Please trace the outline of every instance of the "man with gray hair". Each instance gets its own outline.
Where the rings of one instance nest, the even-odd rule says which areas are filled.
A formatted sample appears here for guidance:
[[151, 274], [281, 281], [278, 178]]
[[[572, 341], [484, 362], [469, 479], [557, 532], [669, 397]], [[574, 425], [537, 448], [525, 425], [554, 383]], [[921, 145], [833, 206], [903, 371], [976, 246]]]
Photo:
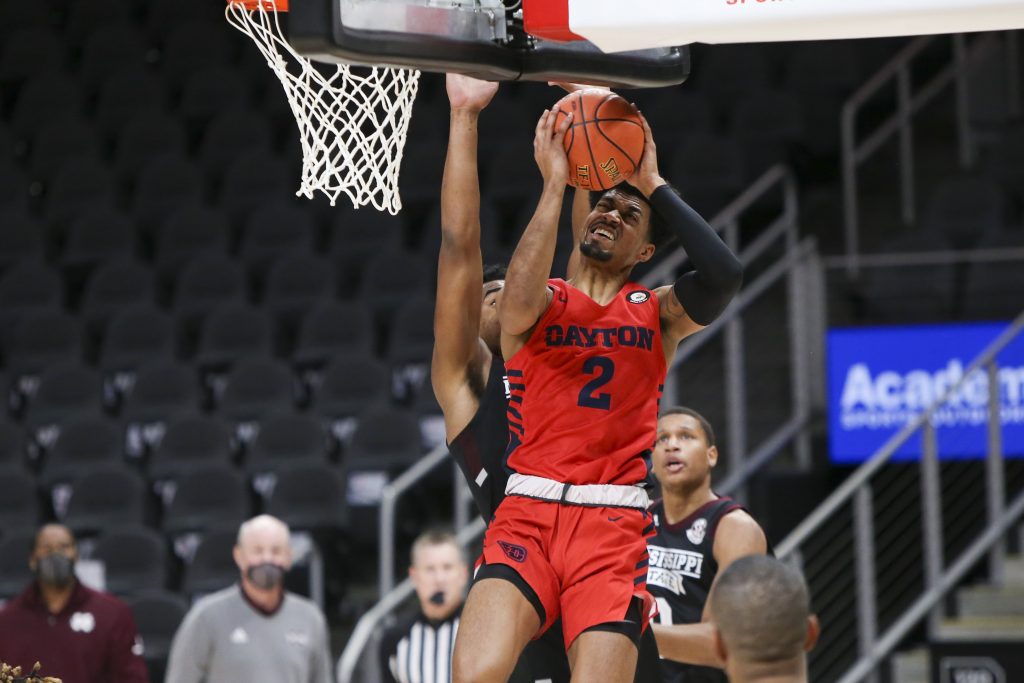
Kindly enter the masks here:
[[725, 670], [731, 683], [804, 683], [808, 680], [806, 655], [816, 644], [820, 629], [817, 617], [811, 613], [809, 591], [799, 571], [772, 557], [764, 556], [748, 556], [735, 561], [719, 575], [709, 600], [711, 614], [716, 630], [715, 641], [718, 654], [725, 663]]
[[330, 683], [332, 679], [328, 648], [328, 633], [325, 619], [315, 603], [284, 590], [284, 575], [291, 568], [292, 560], [288, 526], [270, 515], [260, 515], [241, 524], [233, 555], [240, 572], [240, 583], [200, 599], [186, 616], [173, 641], [165, 683], [215, 683], [241, 681], [286, 681], [290, 683]]

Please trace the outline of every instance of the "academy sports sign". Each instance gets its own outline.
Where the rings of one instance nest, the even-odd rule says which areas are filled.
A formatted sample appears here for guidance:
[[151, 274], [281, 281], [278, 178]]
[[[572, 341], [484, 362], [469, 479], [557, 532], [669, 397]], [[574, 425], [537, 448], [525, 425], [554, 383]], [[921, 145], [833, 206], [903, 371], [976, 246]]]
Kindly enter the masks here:
[[[830, 456], [834, 463], [851, 464], [862, 462], [884, 445], [886, 441], [963, 378], [966, 366], [1008, 326], [1004, 323], [983, 323], [835, 329], [828, 332], [827, 384]], [[980, 458], [986, 453], [987, 431], [988, 374], [984, 370], [973, 373], [958, 392], [935, 414], [939, 455], [944, 459]], [[1007, 457], [1024, 457], [1024, 340], [1017, 338], [997, 357], [1003, 448]], [[916, 459], [922, 452], [920, 432], [896, 452], [896, 459]]]

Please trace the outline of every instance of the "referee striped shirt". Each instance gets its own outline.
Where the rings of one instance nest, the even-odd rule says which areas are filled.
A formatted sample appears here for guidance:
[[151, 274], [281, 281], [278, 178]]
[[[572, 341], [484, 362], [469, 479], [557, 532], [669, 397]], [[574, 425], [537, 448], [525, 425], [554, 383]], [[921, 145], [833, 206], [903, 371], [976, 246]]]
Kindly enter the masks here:
[[381, 644], [381, 657], [384, 680], [390, 683], [448, 683], [451, 679], [452, 654], [460, 619], [461, 607], [446, 619], [439, 621], [430, 620], [420, 612], [400, 622], [385, 631]]

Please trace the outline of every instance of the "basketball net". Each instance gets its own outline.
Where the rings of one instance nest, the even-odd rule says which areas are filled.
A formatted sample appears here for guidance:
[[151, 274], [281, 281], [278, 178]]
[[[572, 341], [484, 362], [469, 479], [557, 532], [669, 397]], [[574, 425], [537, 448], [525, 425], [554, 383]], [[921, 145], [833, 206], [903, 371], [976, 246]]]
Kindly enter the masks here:
[[287, 0], [228, 0], [226, 12], [228, 22], [253, 40], [281, 82], [298, 125], [303, 156], [301, 185], [296, 195], [312, 199], [317, 191], [327, 195], [333, 207], [340, 193], [345, 193], [356, 208], [369, 204], [395, 215], [401, 208], [398, 186], [399, 170], [413, 103], [418, 87], [419, 71], [384, 67], [353, 67], [348, 65], [316, 64], [294, 51], [281, 32], [278, 11], [287, 11]]

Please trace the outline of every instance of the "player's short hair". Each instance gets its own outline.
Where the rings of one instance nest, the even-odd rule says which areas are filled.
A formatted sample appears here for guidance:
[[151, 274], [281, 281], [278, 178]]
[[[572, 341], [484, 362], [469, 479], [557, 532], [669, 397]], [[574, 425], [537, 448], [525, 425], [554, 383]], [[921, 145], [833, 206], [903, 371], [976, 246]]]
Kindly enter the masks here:
[[30, 540], [29, 554], [34, 553], [39, 543], [40, 538], [46, 529], [58, 528], [65, 531], [71, 539], [72, 548], [77, 549], [78, 543], [74, 533], [66, 525], [54, 522], [50, 522], [40, 526]]
[[411, 547], [410, 556], [410, 564], [414, 564], [418, 552], [423, 548], [428, 547], [446, 545], [450, 544], [457, 550], [461, 561], [466, 562], [465, 555], [456, 538], [451, 532], [444, 529], [430, 529], [421, 533], [414, 541]]
[[798, 570], [772, 556], [747, 556], [733, 562], [718, 576], [710, 598], [711, 616], [729, 652], [740, 661], [764, 663], [785, 661], [802, 655], [807, 635], [808, 619], [811, 613], [809, 592], [803, 577]]
[[[649, 239], [655, 246], [657, 251], [671, 243], [675, 237], [664, 218], [654, 210], [646, 196], [635, 187], [626, 182], [621, 182], [613, 188], [604, 192], [590, 192], [590, 203], [592, 207], [598, 202], [601, 196], [613, 190], [617, 191], [625, 195], [639, 199], [651, 208], [649, 226]], [[680, 194], [674, 186], [668, 185], [673, 193]]]
[[710, 448], [716, 446], [716, 437], [713, 429], [709, 421], [702, 415], [693, 409], [681, 406], [674, 406], [666, 409], [659, 415], [659, 419], [671, 415], [684, 415], [689, 416], [698, 421], [705, 436], [705, 440]]
[[507, 264], [495, 263], [493, 264], [484, 265], [482, 282], [485, 283], [505, 279], [507, 272]]

